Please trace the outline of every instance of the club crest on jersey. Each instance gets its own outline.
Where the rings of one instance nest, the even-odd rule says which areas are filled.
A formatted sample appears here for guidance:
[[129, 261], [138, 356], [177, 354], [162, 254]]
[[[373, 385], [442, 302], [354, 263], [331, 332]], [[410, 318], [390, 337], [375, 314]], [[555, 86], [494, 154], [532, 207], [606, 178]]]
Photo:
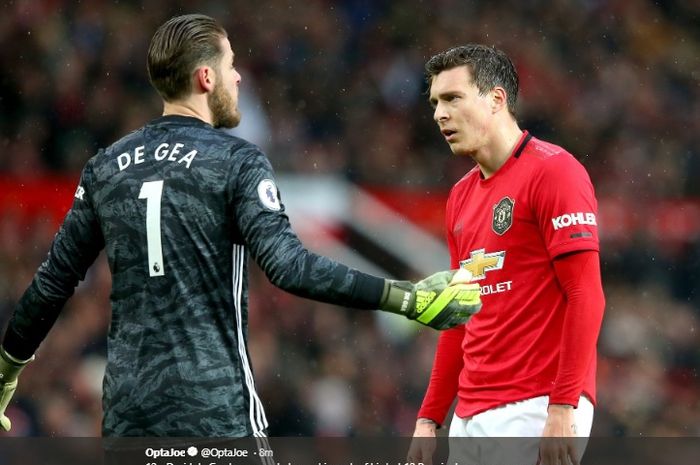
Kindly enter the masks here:
[[279, 211], [281, 208], [275, 183], [270, 179], [263, 179], [259, 184], [257, 188], [258, 193], [261, 203], [268, 209], [274, 211]]
[[503, 197], [493, 208], [493, 213], [492, 228], [495, 233], [502, 236], [512, 225], [514, 205], [514, 200], [508, 197]]

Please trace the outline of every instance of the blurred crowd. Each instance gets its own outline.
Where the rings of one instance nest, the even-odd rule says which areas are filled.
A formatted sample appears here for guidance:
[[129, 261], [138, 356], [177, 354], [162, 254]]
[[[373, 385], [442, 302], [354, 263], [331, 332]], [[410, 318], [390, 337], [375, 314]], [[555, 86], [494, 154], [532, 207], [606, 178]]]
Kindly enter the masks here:
[[[145, 74], [146, 49], [155, 28], [171, 15], [198, 11], [217, 17], [227, 28], [241, 75], [243, 125], [238, 131], [264, 148], [278, 172], [337, 175], [364, 186], [445, 192], [470, 167], [468, 162], [452, 158], [433, 122], [422, 73], [423, 63], [434, 53], [465, 42], [483, 42], [506, 50], [520, 72], [519, 122], [535, 136], [565, 146], [588, 168], [600, 199], [615, 199], [641, 216], [652, 202], [700, 199], [700, 3], [677, 0], [538, 0], [498, 2], [453, 0], [414, 1], [362, 0], [113, 1], [13, 0], [4, 7], [0, 20], [0, 176], [20, 180], [59, 175], [75, 176], [98, 147], [104, 146], [160, 114], [160, 101]], [[274, 435], [410, 435], [427, 380], [437, 335], [422, 330], [401, 343], [385, 336], [371, 313], [357, 313], [295, 298], [273, 288], [256, 269], [251, 282], [251, 351], [258, 384]], [[698, 336], [700, 261], [700, 234], [685, 236], [670, 247], [640, 231], [604, 244], [602, 254], [607, 310], [599, 346], [599, 401], [593, 435], [700, 435], [700, 340]], [[17, 435], [91, 436], [99, 434], [101, 381], [109, 316], [109, 272], [102, 258], [78, 289], [32, 365], [26, 371], [11, 414]], [[45, 254], [55, 231], [53, 223], [39, 215], [28, 224], [10, 212], [0, 216], [0, 330]]]

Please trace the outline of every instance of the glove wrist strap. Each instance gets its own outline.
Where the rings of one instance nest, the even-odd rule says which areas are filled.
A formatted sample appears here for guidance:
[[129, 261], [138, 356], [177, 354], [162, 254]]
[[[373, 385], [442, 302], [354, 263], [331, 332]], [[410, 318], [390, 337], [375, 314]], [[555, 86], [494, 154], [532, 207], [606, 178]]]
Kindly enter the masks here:
[[404, 281], [393, 281], [387, 280], [385, 286], [380, 306], [381, 310], [404, 315], [410, 317], [411, 302], [413, 295], [413, 286], [410, 282]]
[[6, 384], [15, 381], [25, 366], [35, 358], [34, 356], [27, 360], [20, 360], [7, 353], [4, 348], [0, 347], [0, 384]]

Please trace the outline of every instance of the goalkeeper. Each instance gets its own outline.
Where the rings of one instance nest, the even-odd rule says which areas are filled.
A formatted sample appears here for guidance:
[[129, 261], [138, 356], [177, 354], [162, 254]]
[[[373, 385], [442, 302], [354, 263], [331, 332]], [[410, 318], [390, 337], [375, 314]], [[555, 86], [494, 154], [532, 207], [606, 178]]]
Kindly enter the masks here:
[[84, 167], [72, 207], [54, 240], [48, 256], [18, 304], [0, 347], [0, 426], [7, 431], [12, 425], [4, 413], [16, 388], [18, 377], [54, 324], [64, 304], [99, 253], [104, 247], [112, 274], [112, 313], [103, 396], [103, 436], [264, 437], [268, 423], [256, 389], [248, 354], [248, 257], [254, 259], [274, 285], [297, 295], [346, 307], [382, 310], [399, 314], [441, 330], [462, 324], [481, 307], [479, 286], [446, 270], [415, 284], [374, 277], [305, 250], [289, 224], [268, 158], [258, 147], [218, 129], [236, 127], [241, 117], [237, 105], [240, 76], [234, 67], [234, 55], [226, 32], [214, 19], [201, 15], [187, 15], [171, 19], [156, 31], [148, 51], [148, 75], [164, 102], [163, 115], [97, 153]]

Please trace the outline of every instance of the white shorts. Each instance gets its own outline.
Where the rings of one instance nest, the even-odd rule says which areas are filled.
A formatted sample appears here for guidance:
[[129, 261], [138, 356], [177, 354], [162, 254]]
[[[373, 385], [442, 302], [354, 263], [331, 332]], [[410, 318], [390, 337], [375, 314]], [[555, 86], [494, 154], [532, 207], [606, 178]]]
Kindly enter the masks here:
[[[493, 464], [508, 465], [534, 465], [538, 463], [539, 455], [539, 443], [547, 418], [548, 396], [541, 396], [500, 406], [466, 418], [460, 418], [455, 414], [449, 427], [450, 446], [449, 465], [489, 465]], [[592, 426], [594, 407], [588, 398], [581, 396], [578, 407], [574, 410], [578, 439], [575, 444], [579, 462], [583, 455]], [[480, 440], [464, 440], [459, 438], [497, 438]]]

